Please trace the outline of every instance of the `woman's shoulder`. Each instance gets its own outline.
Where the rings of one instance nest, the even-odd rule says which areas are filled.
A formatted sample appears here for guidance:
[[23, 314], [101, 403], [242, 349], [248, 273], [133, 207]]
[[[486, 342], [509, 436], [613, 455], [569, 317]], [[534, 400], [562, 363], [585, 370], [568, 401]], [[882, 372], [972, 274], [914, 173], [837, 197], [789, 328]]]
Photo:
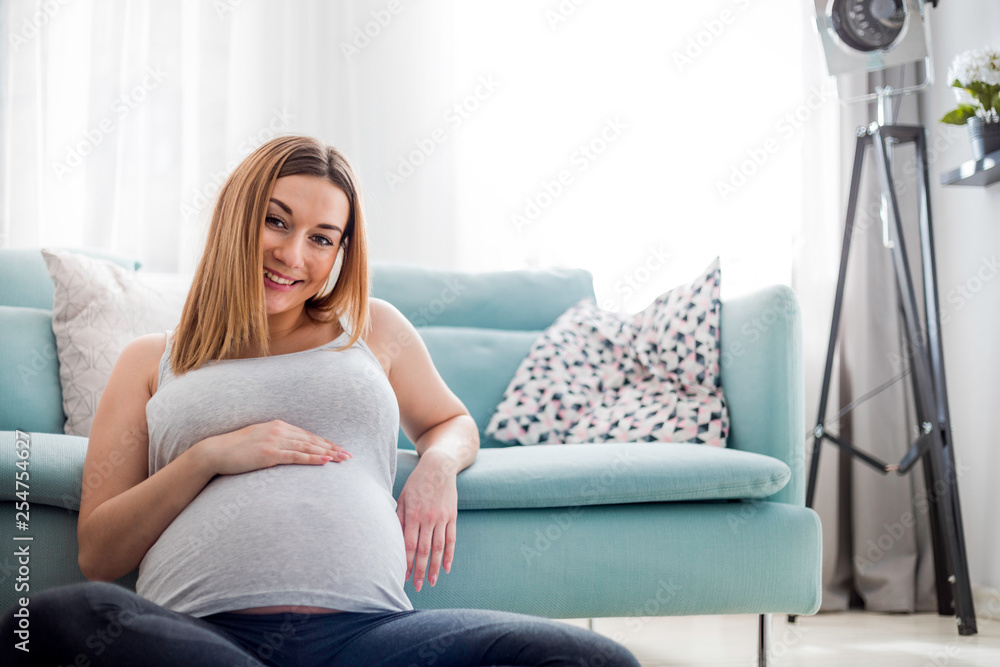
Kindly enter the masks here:
[[119, 358], [123, 363], [127, 363], [131, 371], [137, 373], [145, 379], [151, 396], [156, 392], [158, 383], [159, 367], [160, 362], [166, 349], [167, 337], [165, 332], [159, 332], [139, 336], [128, 343], [120, 354]]
[[367, 331], [363, 332], [362, 337], [370, 348], [374, 344], [379, 345], [385, 341], [397, 338], [409, 323], [405, 316], [392, 304], [382, 299], [375, 297], [369, 297], [369, 306], [370, 325]]
[[403, 351], [412, 346], [415, 338], [419, 338], [419, 334], [410, 321], [392, 304], [382, 299], [371, 297], [369, 301], [369, 309], [371, 321], [367, 336], [362, 336], [365, 342], [375, 355], [388, 376], [393, 359]]

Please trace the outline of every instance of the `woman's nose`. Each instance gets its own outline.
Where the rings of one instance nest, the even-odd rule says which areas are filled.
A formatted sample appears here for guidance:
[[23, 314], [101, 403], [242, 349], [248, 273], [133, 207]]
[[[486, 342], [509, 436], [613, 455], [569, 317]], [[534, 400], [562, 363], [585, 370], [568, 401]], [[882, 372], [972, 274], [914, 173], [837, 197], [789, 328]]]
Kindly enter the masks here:
[[294, 237], [289, 237], [273, 249], [273, 253], [275, 257], [289, 268], [295, 269], [300, 267], [303, 255], [300, 240]]

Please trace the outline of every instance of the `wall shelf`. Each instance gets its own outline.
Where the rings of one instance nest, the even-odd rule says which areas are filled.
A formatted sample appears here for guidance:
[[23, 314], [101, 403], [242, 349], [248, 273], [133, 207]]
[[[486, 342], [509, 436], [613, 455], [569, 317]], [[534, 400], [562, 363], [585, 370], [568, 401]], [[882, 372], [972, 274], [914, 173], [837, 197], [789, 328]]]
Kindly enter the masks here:
[[1000, 180], [1000, 150], [985, 155], [982, 160], [971, 160], [963, 163], [957, 168], [941, 174], [940, 179], [941, 185], [987, 186]]

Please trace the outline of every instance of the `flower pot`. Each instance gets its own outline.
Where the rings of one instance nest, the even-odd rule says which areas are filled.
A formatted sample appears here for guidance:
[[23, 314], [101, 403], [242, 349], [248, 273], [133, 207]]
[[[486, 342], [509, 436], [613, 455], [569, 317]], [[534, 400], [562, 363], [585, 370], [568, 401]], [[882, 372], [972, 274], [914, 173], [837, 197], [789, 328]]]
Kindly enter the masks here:
[[973, 155], [975, 160], [982, 160], [986, 154], [1000, 150], [1000, 123], [984, 123], [982, 119], [978, 117], [973, 117], [968, 119], [967, 124]]

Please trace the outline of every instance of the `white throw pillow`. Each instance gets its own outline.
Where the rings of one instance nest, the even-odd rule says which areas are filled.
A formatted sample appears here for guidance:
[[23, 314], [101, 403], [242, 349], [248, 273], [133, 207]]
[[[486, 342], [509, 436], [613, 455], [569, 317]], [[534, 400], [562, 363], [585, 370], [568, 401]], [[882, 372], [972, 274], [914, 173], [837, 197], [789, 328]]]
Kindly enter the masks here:
[[601, 310], [592, 299], [583, 299], [565, 312], [537, 339], [517, 370], [484, 432], [502, 443], [526, 445], [616, 442], [685, 442], [725, 447], [729, 426], [728, 411], [720, 381], [719, 358], [720, 336], [720, 263], [718, 257], [689, 285], [679, 286], [663, 294], [639, 314], [627, 315]]
[[64, 411], [67, 417], [64, 429], [65, 434], [87, 437], [101, 396], [120, 353], [127, 343], [141, 335], [173, 329], [178, 323], [190, 285], [190, 279], [171, 274], [141, 274], [108, 261], [60, 250], [41, 249], [55, 288], [52, 325], [57, 345]]

